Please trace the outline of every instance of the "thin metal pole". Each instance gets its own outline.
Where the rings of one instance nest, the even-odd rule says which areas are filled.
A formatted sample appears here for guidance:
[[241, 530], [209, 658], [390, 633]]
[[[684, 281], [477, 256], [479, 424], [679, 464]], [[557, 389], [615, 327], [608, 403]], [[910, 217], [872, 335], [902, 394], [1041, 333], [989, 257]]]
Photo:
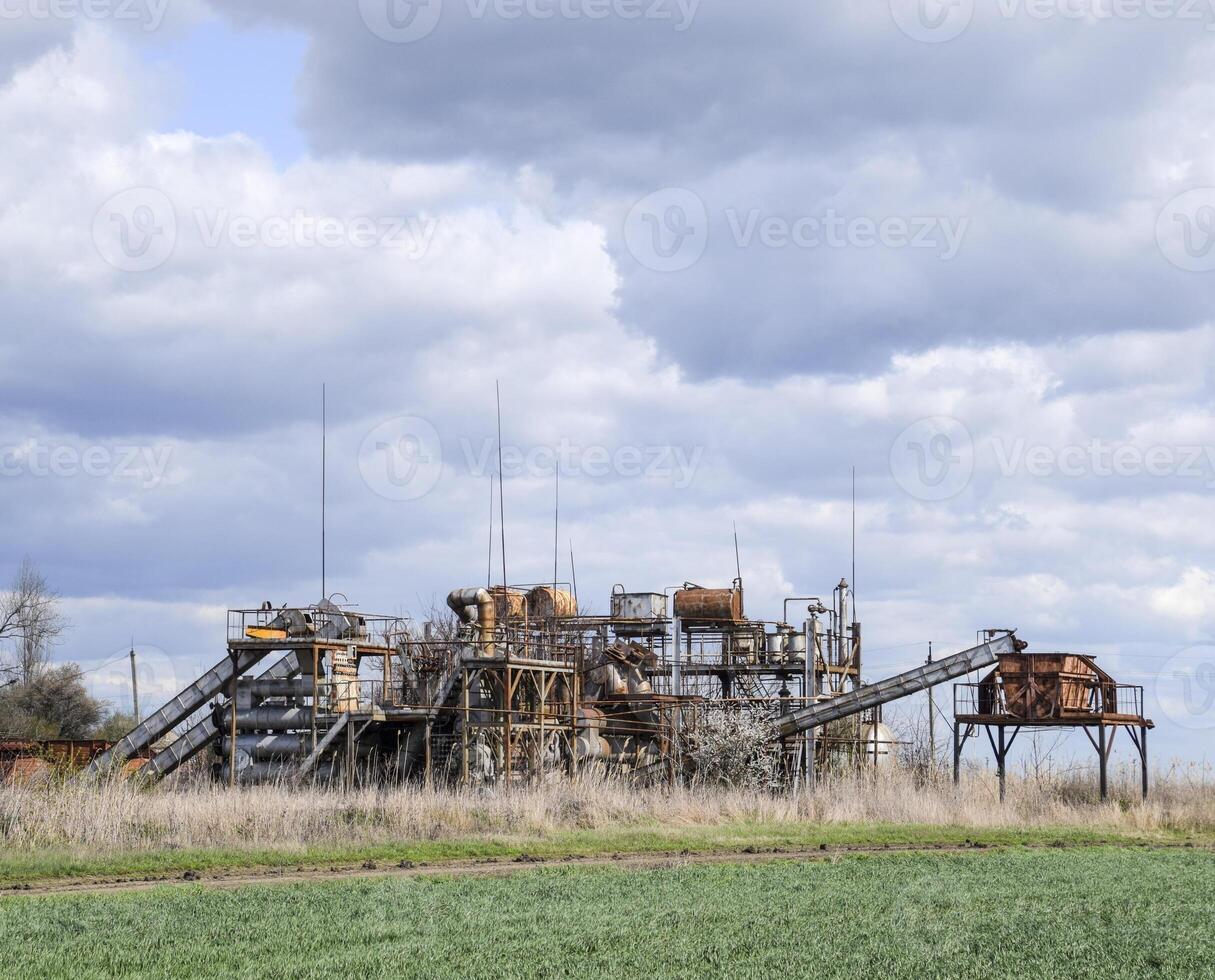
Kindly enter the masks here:
[[492, 561], [494, 518], [494, 476], [491, 472], [489, 483], [489, 532], [487, 566], [487, 590], [492, 587]]
[[578, 595], [576, 581], [576, 573], [574, 559], [574, 552], [572, 540], [571, 538], [569, 544], [570, 553], [571, 581], [575, 605], [575, 612], [578, 613]]
[[327, 598], [326, 583], [326, 472], [327, 448], [326, 384], [322, 383], [322, 444], [321, 479], [321, 599]]
[[[503, 579], [502, 585], [505, 590], [508, 585], [505, 540], [504, 503], [504, 481], [502, 463], [502, 435], [500, 393], [500, 385], [496, 379], [495, 385], [497, 413], [498, 455], [498, 482], [499, 520], [501, 540], [501, 556]], [[507, 596], [504, 592], [504, 601], [505, 611], [504, 622], [509, 622], [510, 606]]]
[[853, 617], [857, 619], [856, 600], [856, 482], [856, 469], [854, 464], [851, 469], [852, 497], [851, 526], [851, 586], [853, 597]]
[[[927, 690], [929, 711], [928, 712], [928, 726], [929, 748], [930, 767], [932, 771], [936, 772], [935, 731], [935, 709], [934, 686], [930, 685]], [[927, 662], [930, 666], [933, 662], [932, 641], [929, 641]]]
[[136, 653], [132, 641], [132, 646], [130, 650], [131, 680], [132, 688], [133, 712], [135, 724], [138, 725], [141, 721], [138, 693], [136, 659]]

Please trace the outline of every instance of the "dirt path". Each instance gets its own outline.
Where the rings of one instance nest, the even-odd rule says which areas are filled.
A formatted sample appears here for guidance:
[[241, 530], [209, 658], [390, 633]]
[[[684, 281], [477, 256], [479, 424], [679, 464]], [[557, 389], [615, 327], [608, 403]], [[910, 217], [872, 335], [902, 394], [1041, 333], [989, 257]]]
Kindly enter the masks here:
[[398, 864], [370, 861], [360, 864], [288, 869], [278, 868], [198, 872], [189, 871], [135, 877], [71, 879], [4, 886], [0, 886], [0, 896], [95, 894], [141, 891], [168, 885], [196, 884], [211, 888], [230, 889], [259, 884], [292, 884], [387, 878], [474, 876], [503, 876], [539, 868], [586, 868], [609, 867], [636, 869], [677, 867], [694, 864], [745, 864], [775, 861], [831, 861], [858, 854], [923, 853], [973, 853], [1014, 848], [1045, 850], [1107, 846], [1157, 850], [1189, 848], [1215, 853], [1215, 845], [1172, 844], [1110, 841], [1103, 844], [986, 844], [978, 841], [964, 844], [860, 845], [820, 846], [814, 849], [746, 848], [734, 851], [679, 851], [542, 858], [522, 854], [513, 858], [492, 858], [426, 863], [403, 861]]

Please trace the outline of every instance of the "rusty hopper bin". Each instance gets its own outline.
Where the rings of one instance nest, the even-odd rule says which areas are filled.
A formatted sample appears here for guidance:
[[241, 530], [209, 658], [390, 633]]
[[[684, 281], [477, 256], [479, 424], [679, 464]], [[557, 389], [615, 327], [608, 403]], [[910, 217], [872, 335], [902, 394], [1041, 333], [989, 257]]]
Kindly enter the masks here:
[[682, 588], [674, 593], [674, 611], [683, 626], [723, 626], [743, 622], [743, 595], [741, 583], [736, 580], [734, 587], [727, 589], [711, 589], [695, 586]]
[[1090, 693], [1106, 679], [1090, 658], [1079, 655], [1062, 653], [1019, 653], [1000, 656], [999, 675], [1008, 714], [1029, 720], [1042, 720], [1092, 712]]

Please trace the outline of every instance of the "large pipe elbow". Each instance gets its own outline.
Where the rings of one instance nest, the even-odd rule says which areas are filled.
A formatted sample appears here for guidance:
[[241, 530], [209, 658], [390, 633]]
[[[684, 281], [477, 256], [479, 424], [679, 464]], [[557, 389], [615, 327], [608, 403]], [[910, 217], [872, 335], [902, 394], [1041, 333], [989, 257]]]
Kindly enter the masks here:
[[476, 625], [485, 655], [494, 656], [493, 636], [496, 623], [496, 611], [494, 598], [486, 588], [465, 588], [453, 590], [447, 598], [448, 605], [455, 612], [461, 623], [472, 625]]

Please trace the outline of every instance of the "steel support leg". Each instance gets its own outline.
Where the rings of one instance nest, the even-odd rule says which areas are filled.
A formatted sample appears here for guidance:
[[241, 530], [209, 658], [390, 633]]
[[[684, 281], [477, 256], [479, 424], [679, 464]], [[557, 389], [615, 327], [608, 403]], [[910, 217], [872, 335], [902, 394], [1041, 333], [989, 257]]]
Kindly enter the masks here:
[[960, 779], [960, 764], [961, 746], [959, 730], [959, 723], [955, 721], [953, 725], [953, 783], [955, 786], [959, 785]]
[[997, 755], [997, 762], [999, 786], [999, 798], [1002, 803], [1005, 799], [1006, 791], [1006, 751], [1005, 728], [1002, 724], [997, 727], [997, 740], [998, 744]]
[[1148, 755], [1147, 742], [1148, 730], [1146, 726], [1141, 726], [1140, 733], [1141, 777], [1141, 785], [1142, 797], [1145, 801], [1148, 797], [1149, 780], [1148, 765]]
[[1098, 725], [1099, 778], [1100, 798], [1104, 802], [1108, 797], [1107, 766], [1107, 741], [1105, 725]]

